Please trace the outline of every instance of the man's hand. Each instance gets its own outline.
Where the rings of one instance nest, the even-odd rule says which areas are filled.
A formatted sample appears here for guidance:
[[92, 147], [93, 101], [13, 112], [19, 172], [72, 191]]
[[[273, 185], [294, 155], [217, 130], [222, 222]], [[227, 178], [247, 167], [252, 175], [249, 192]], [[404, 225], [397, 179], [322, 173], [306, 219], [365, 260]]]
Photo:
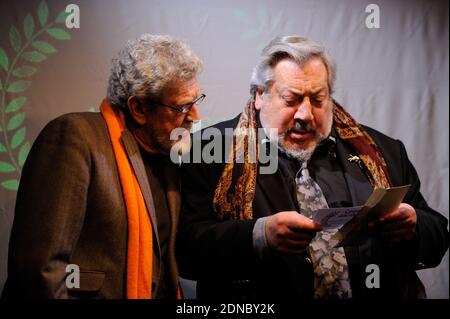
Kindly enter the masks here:
[[381, 238], [391, 243], [397, 243], [410, 240], [414, 237], [416, 228], [417, 218], [416, 212], [414, 208], [408, 204], [402, 202], [397, 209], [381, 216], [375, 224], [369, 222], [369, 227], [373, 227], [377, 225], [380, 232]]
[[310, 219], [302, 215], [295, 211], [284, 211], [275, 214], [269, 217], [266, 222], [266, 227], [265, 229], [268, 246], [273, 250], [286, 253], [303, 253], [313, 238], [315, 237], [316, 233], [322, 229], [320, 225], [315, 223]]

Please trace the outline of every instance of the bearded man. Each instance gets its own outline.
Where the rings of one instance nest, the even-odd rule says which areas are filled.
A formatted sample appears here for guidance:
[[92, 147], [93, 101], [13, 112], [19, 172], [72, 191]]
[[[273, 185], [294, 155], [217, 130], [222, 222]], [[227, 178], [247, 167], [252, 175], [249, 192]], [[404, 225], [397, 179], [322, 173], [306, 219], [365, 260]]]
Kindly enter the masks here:
[[[170, 161], [169, 153], [173, 151], [181, 154], [190, 148], [189, 131], [192, 122], [199, 119], [197, 106], [205, 97], [196, 78], [201, 69], [201, 62], [197, 56], [184, 42], [171, 36], [146, 34], [128, 43], [113, 61], [106, 98], [101, 104], [99, 113], [73, 113], [64, 115], [50, 122], [39, 135], [30, 152], [22, 172], [9, 248], [8, 277], [3, 293], [3, 298], [176, 298], [181, 296], [174, 248], [180, 203], [178, 166]], [[185, 129], [181, 139], [171, 140], [171, 134], [174, 129]]]
[[[425, 298], [424, 288], [415, 271], [419, 269], [438, 266], [448, 247], [447, 219], [428, 206], [420, 192], [420, 181], [402, 143], [368, 127], [359, 124], [332, 97], [336, 71], [333, 61], [321, 46], [310, 40], [296, 36], [276, 37], [263, 51], [261, 58], [254, 71], [251, 82], [251, 98], [243, 112], [234, 119], [213, 126], [223, 134], [227, 128], [233, 128], [236, 133], [231, 154], [244, 154], [244, 161], [237, 160], [211, 164], [195, 163], [183, 165], [182, 182], [182, 205], [177, 243], [177, 254], [181, 276], [198, 281], [197, 292], [200, 298], [343, 298]], [[312, 220], [316, 211], [323, 208], [358, 206], [364, 204], [375, 188], [407, 185], [411, 185], [402, 203], [391, 211], [386, 211], [369, 222], [367, 234], [356, 244], [335, 248], [330, 239], [338, 229], [324, 229]], [[248, 160], [254, 142], [260, 150], [267, 141], [277, 145], [278, 168], [274, 174], [262, 174], [260, 163]], [[379, 266], [380, 288], [366, 286], [367, 268], [371, 265]], [[238, 134], [243, 131], [251, 132], [244, 137]], [[264, 136], [256, 133], [262, 127]]]

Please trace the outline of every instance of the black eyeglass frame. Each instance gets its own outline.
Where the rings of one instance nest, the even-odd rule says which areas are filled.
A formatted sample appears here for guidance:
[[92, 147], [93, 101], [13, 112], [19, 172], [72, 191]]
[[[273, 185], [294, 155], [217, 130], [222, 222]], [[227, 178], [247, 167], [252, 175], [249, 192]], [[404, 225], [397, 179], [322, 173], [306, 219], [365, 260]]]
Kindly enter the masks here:
[[191, 109], [194, 105], [198, 105], [202, 103], [206, 96], [206, 94], [201, 94], [200, 96], [196, 98], [193, 102], [188, 103], [181, 106], [173, 106], [165, 104], [158, 102], [151, 102], [157, 105], [160, 105], [171, 109], [180, 113], [187, 114]]

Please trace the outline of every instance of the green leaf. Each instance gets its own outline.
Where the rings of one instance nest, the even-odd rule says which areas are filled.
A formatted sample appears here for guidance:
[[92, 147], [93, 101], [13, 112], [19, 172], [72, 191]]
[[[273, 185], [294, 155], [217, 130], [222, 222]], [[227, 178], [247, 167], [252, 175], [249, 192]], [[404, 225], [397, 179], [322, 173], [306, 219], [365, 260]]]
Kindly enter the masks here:
[[30, 62], [40, 62], [46, 59], [46, 56], [43, 54], [37, 51], [30, 51], [23, 53], [22, 56], [24, 59]]
[[14, 112], [18, 111], [25, 103], [27, 99], [26, 97], [18, 97], [10, 102], [6, 108], [5, 112], [7, 113]]
[[7, 150], [3, 144], [1, 142], [0, 145], [0, 153], [3, 153], [7, 151]]
[[47, 29], [47, 33], [56, 39], [61, 40], [66, 40], [70, 39], [70, 34], [68, 33], [64, 30], [60, 28], [49, 28], [51, 29]]
[[11, 131], [15, 129], [20, 126], [23, 122], [25, 118], [25, 113], [23, 112], [15, 115], [11, 118], [6, 127], [7, 131]]
[[13, 48], [16, 53], [20, 51], [21, 47], [21, 37], [19, 32], [15, 26], [11, 26], [9, 35], [12, 48]]
[[30, 146], [29, 142], [25, 142], [27, 143], [23, 144], [19, 151], [18, 160], [20, 167], [22, 167], [25, 162], [26, 159], [30, 150]]
[[24, 140], [26, 132], [26, 128], [24, 127], [23, 127], [17, 131], [13, 136], [11, 142], [11, 148], [14, 149], [18, 147]]
[[0, 66], [6, 71], [8, 71], [9, 65], [8, 57], [6, 53], [3, 48], [0, 48]]
[[65, 12], [65, 10], [62, 10], [58, 15], [56, 19], [55, 20], [56, 23], [65, 23], [66, 19], [69, 14], [70, 13]]
[[11, 179], [13, 180], [8, 180], [1, 183], [1, 185], [5, 188], [9, 190], [16, 191], [18, 190], [19, 185], [19, 181], [16, 179]]
[[8, 92], [12, 93], [16, 93], [24, 91], [31, 85], [31, 81], [21, 80], [14, 82], [8, 86], [7, 91]]
[[29, 77], [35, 74], [37, 70], [35, 67], [25, 65], [15, 69], [12, 73], [15, 77]]
[[27, 39], [29, 40], [31, 37], [34, 31], [35, 25], [34, 20], [31, 14], [27, 14], [27, 15], [24, 20], [24, 33]]
[[1, 78], [0, 79], [0, 91], [3, 90], [3, 86]]
[[49, 54], [57, 52], [57, 51], [52, 45], [47, 42], [41, 41], [34, 41], [32, 44], [33, 47], [43, 53]]
[[16, 170], [14, 166], [13, 165], [6, 162], [0, 161], [0, 171], [1, 173], [5, 173], [12, 172]]
[[38, 8], [38, 15], [41, 26], [44, 26], [46, 23], [48, 19], [48, 8], [47, 4], [45, 0], [42, 0]]

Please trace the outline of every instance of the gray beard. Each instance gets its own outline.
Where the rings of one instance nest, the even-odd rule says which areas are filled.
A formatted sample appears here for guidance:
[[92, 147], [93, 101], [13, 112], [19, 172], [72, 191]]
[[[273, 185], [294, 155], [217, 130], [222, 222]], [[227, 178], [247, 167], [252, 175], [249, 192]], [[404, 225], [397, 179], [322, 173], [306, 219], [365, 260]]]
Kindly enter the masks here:
[[[287, 148], [285, 145], [285, 137], [286, 133], [278, 134], [278, 138], [277, 145], [279, 149], [289, 157], [296, 159], [300, 161], [307, 161], [310, 159], [318, 145], [323, 141], [328, 138], [328, 137], [331, 132], [332, 127], [333, 119], [332, 113], [329, 113], [329, 119], [327, 125], [327, 130], [325, 134], [319, 134], [314, 140], [314, 144], [309, 147], [305, 149], [301, 149]], [[332, 112], [332, 109], [329, 111]]]
[[306, 149], [298, 149], [286, 148], [285, 145], [285, 134], [280, 134], [278, 137], [278, 147], [280, 151], [281, 151], [289, 157], [301, 161], [308, 161], [311, 157], [320, 141], [315, 141], [315, 143], [311, 146]]
[[[167, 136], [153, 130], [150, 134], [150, 138], [152, 142], [154, 147], [162, 154], [169, 155], [173, 147], [175, 147], [178, 149], [177, 153], [180, 152], [183, 154], [189, 151], [191, 147], [191, 141], [190, 137], [180, 140], [172, 140]], [[186, 129], [186, 130], [191, 131], [191, 126], [188, 127], [182, 127]]]

